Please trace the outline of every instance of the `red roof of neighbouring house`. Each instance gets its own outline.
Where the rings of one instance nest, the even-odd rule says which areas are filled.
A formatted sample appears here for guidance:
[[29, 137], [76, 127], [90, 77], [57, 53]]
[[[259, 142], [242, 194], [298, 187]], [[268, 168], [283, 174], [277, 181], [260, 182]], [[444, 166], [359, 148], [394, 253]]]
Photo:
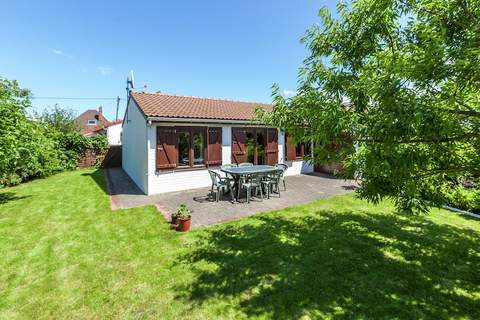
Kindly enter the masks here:
[[[109, 122], [103, 115], [102, 111], [98, 111], [94, 109], [90, 109], [85, 111], [75, 119], [75, 121], [83, 134], [89, 133], [103, 129]], [[88, 125], [88, 120], [92, 120], [94, 119], [98, 120], [97, 125], [91, 125], [93, 126]]]
[[121, 119], [119, 119], [117, 120], [109, 122], [107, 125], [106, 124], [104, 128], [105, 128], [115, 125], [120, 124], [124, 121]]
[[132, 92], [131, 95], [144, 114], [148, 117], [183, 118], [209, 119], [232, 120], [252, 120], [255, 116], [255, 109], [259, 107], [266, 110], [270, 110], [274, 107], [270, 104], [208, 98], [174, 95], [159, 93]]

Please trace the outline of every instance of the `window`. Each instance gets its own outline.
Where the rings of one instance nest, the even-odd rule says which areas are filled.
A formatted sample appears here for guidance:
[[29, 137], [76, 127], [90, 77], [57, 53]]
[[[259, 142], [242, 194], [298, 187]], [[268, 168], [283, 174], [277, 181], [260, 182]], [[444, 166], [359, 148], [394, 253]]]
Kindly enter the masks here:
[[205, 165], [205, 159], [204, 159], [206, 144], [205, 145], [206, 128], [198, 127], [180, 127], [176, 129], [177, 133], [177, 139], [178, 161], [178, 167], [189, 167]]
[[96, 125], [97, 124], [97, 120], [95, 119], [89, 119], [87, 123], [87, 125]]
[[297, 145], [296, 143], [295, 150], [295, 154], [297, 159], [299, 158], [303, 158], [304, 154], [304, 145], [302, 143], [298, 143]]
[[[235, 163], [249, 162], [255, 164], [266, 164], [266, 155], [265, 150], [267, 141], [266, 136], [267, 130], [263, 128], [232, 128], [232, 161]], [[271, 158], [277, 157], [275, 154]], [[278, 150], [277, 146], [274, 150]], [[275, 158], [273, 161], [277, 162]]]
[[305, 143], [304, 146], [304, 155], [308, 157], [311, 157], [312, 155], [312, 143]]
[[247, 130], [246, 135], [246, 140], [245, 144], [246, 152], [246, 162], [253, 163], [255, 163], [255, 144], [254, 133], [252, 132], [248, 132]]
[[264, 164], [266, 163], [265, 158], [265, 141], [266, 139], [265, 134], [265, 130], [257, 130], [256, 133], [257, 138], [256, 139], [257, 147], [256, 151], [257, 157], [257, 164]]
[[179, 158], [178, 163], [179, 166], [190, 166], [190, 160], [189, 162], [190, 152], [190, 135], [188, 131], [184, 132], [178, 132], [178, 154]]
[[303, 159], [305, 156], [310, 157], [312, 153], [311, 143], [295, 143], [295, 142], [287, 133], [285, 136], [286, 147], [285, 150], [285, 158], [290, 161]]
[[193, 165], [199, 165], [204, 164], [204, 153], [205, 145], [204, 138], [205, 134], [201, 131], [196, 131], [198, 132], [193, 132], [192, 140], [193, 158]]
[[157, 170], [171, 170], [175, 168], [185, 168], [210, 166], [222, 164], [222, 128], [218, 127], [185, 127], [181, 126], [175, 127], [157, 126], [156, 165]]

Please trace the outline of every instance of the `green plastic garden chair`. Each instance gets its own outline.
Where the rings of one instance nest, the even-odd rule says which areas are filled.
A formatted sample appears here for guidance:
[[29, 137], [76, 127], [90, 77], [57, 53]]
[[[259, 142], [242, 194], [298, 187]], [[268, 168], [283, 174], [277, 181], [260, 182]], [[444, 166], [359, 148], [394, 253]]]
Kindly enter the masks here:
[[280, 180], [282, 183], [284, 187], [284, 191], [286, 191], [286, 186], [284, 174], [287, 171], [288, 167], [286, 164], [280, 163], [281, 164], [277, 164], [274, 166], [282, 171], [281, 173]]
[[242, 189], [246, 189], [247, 203], [250, 203], [250, 199], [252, 191], [255, 191], [255, 197], [258, 196], [258, 192], [260, 191], [260, 195], [263, 201], [263, 196], [262, 185], [261, 180], [262, 182], [262, 177], [259, 175], [248, 175], [245, 179], [245, 181], [241, 183]]
[[263, 187], [264, 186], [266, 190], [267, 199], [271, 198], [270, 197], [270, 194], [275, 191], [278, 195], [279, 199], [280, 197], [280, 187], [279, 187], [281, 179], [283, 172], [281, 169], [276, 170], [278, 171], [272, 173], [268, 175], [261, 181]]
[[231, 197], [233, 202], [234, 201], [234, 197], [233, 193], [232, 186], [230, 179], [221, 177], [220, 174], [212, 170], [208, 170], [209, 173], [212, 181], [212, 183], [210, 195], [213, 197], [213, 193], [215, 192], [216, 196], [216, 202], [219, 202], [220, 194], [221, 191], [224, 194], [229, 191], [230, 191]]

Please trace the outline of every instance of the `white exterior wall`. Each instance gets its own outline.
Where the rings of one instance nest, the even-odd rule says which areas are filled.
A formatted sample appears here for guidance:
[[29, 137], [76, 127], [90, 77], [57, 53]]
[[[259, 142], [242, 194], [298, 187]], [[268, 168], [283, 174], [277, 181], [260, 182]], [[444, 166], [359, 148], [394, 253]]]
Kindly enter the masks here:
[[232, 156], [231, 158], [232, 152], [231, 153], [232, 144], [232, 127], [230, 126], [223, 126], [222, 129], [222, 164], [231, 164]]
[[285, 143], [285, 133], [279, 130], [278, 133], [278, 163], [284, 163], [285, 161], [285, 152], [286, 148]]
[[[197, 170], [166, 170], [157, 172], [156, 167], [156, 131], [157, 126], [176, 126], [183, 125], [192, 126], [191, 123], [155, 123], [149, 126], [148, 163], [148, 195], [162, 193], [185, 190], [211, 186], [211, 180], [207, 169]], [[231, 128], [230, 131], [230, 138], [226, 137], [229, 127], [215, 124], [209, 124], [212, 127], [222, 127], [222, 160], [223, 164], [230, 163], [230, 159], [226, 160], [226, 151], [231, 149]], [[208, 126], [208, 124], [196, 124], [192, 125], [205, 126]]]
[[306, 161], [300, 160], [295, 160], [293, 161], [285, 161], [284, 163], [288, 165], [288, 167], [289, 167], [285, 173], [285, 176], [288, 176], [302, 174], [310, 173], [314, 172], [314, 166]]
[[119, 124], [112, 125], [108, 127], [107, 128], [107, 138], [109, 145], [121, 145], [121, 139], [122, 127], [122, 123], [117, 123]]
[[127, 107], [123, 124], [122, 145], [122, 167], [124, 170], [144, 193], [148, 194], [147, 177], [147, 123], [145, 118], [133, 100], [131, 98]]

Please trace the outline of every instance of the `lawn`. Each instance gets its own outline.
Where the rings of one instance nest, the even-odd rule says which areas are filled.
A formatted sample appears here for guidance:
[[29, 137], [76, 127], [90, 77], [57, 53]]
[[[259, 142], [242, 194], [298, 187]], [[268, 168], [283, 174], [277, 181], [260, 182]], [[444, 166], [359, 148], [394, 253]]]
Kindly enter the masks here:
[[117, 211], [110, 211], [102, 170], [84, 170], [65, 173], [0, 191], [0, 319], [33, 318], [148, 318], [176, 319], [245, 318], [326, 318], [453, 319], [480, 318], [480, 221], [435, 209], [430, 214], [416, 217], [396, 213], [388, 202], [373, 206], [355, 198], [352, 194], [318, 201], [184, 234], [174, 233], [153, 206]]

